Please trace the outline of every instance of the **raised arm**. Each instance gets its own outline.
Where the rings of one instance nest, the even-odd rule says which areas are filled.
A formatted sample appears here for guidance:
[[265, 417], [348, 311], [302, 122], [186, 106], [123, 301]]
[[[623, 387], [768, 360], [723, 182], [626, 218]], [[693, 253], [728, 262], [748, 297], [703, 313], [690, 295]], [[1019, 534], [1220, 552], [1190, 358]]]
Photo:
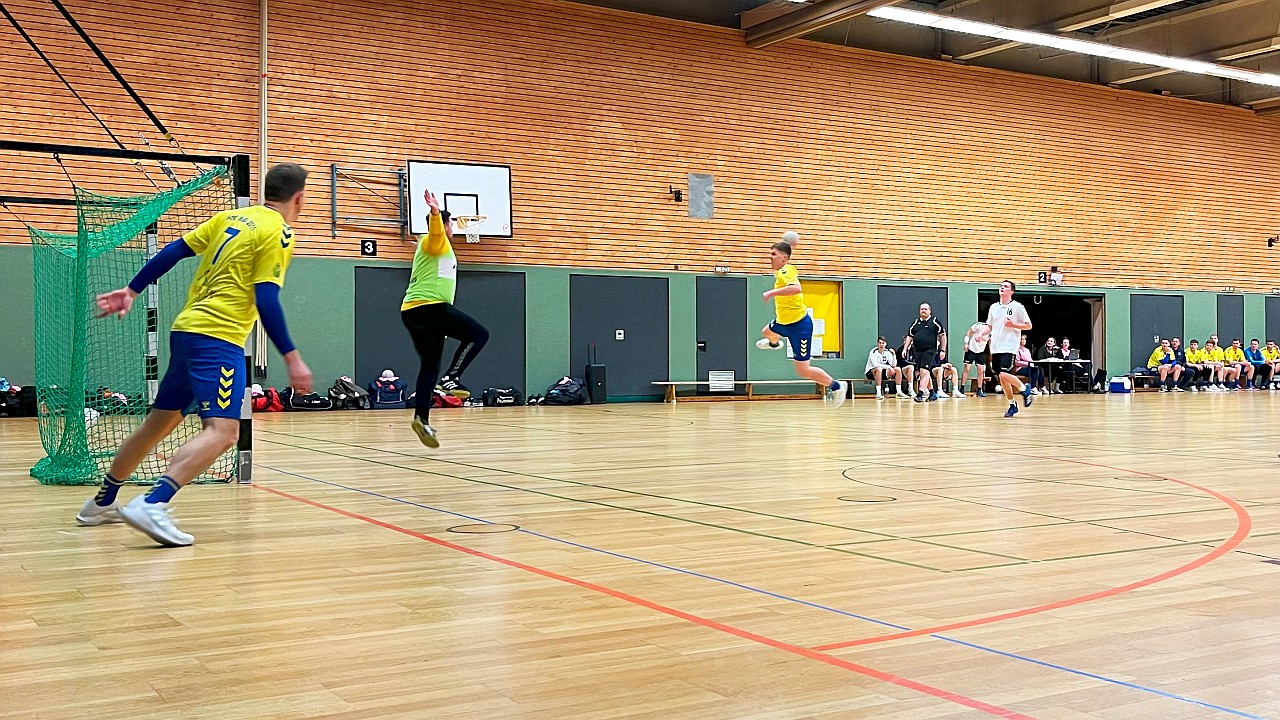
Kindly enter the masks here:
[[420, 248], [429, 255], [438, 256], [446, 254], [451, 248], [449, 237], [451, 233], [451, 223], [446, 221], [441, 211], [438, 200], [430, 190], [426, 190], [423, 197], [430, 209], [428, 217], [428, 234], [420, 239]]

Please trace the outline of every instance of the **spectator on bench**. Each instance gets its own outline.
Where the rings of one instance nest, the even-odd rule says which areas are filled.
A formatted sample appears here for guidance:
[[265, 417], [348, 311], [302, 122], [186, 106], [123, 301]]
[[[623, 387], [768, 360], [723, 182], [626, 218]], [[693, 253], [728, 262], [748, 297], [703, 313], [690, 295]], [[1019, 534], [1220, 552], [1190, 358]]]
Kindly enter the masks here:
[[900, 371], [900, 378], [901, 386], [897, 398], [909, 398], [914, 397], [913, 383], [915, 358], [909, 342], [910, 336], [908, 335], [903, 337], [902, 343], [897, 353], [897, 364]]
[[1199, 348], [1198, 340], [1192, 339], [1184, 355], [1186, 362], [1182, 385], [1192, 392], [1197, 392], [1206, 388], [1213, 372], [1205, 363], [1205, 352]]
[[1015, 374], [1025, 378], [1032, 388], [1032, 394], [1048, 394], [1045, 387], [1044, 370], [1032, 363], [1032, 353], [1027, 346], [1028, 336], [1023, 334], [1020, 340], [1020, 345], [1015, 355], [1014, 362]]
[[[1078, 380], [1083, 380], [1087, 387], [1090, 380], [1089, 373], [1082, 364], [1073, 363], [1062, 366], [1063, 376], [1059, 377], [1059, 393], [1062, 394], [1061, 381], [1065, 378], [1074, 378]], [[1064, 336], [1055, 356], [1063, 360], [1077, 361], [1081, 359], [1078, 350], [1071, 348], [1069, 338]]]
[[[884, 382], [887, 378], [895, 389], [900, 376], [893, 350], [887, 348], [886, 339], [882, 336], [877, 339], [876, 347], [870, 350], [866, 366], [866, 377], [875, 384], [876, 399], [883, 399]], [[899, 396], [906, 396], [900, 390]]]
[[1168, 339], [1161, 339], [1159, 346], [1154, 349], [1147, 362], [1147, 369], [1153, 375], [1157, 375], [1159, 379], [1159, 392], [1169, 392], [1175, 383], [1180, 379], [1182, 368], [1177, 362]]
[[1280, 389], [1280, 349], [1274, 340], [1268, 339], [1266, 345], [1262, 350], [1263, 357], [1268, 363], [1270, 367], [1270, 389], [1275, 390]]
[[1251, 339], [1250, 347], [1245, 350], [1246, 361], [1251, 365], [1248, 370], [1249, 380], [1248, 386], [1250, 390], [1257, 390], [1267, 386], [1270, 380], [1271, 368], [1261, 351], [1259, 338]]
[[1231, 390], [1236, 391], [1244, 389], [1246, 380], [1251, 378], [1253, 370], [1252, 366], [1246, 361], [1240, 338], [1234, 338], [1230, 347], [1226, 348], [1224, 352], [1225, 363], [1228, 369], [1228, 385]]
[[957, 398], [965, 397], [961, 389], [959, 381], [959, 374], [954, 365], [947, 361], [947, 350], [943, 347], [937, 354], [932, 371], [940, 400], [949, 397], [943, 383], [949, 378], [951, 383], [952, 391], [952, 397]]
[[1208, 390], [1212, 392], [1223, 392], [1227, 390], [1225, 384], [1227, 379], [1228, 369], [1225, 363], [1225, 352], [1218, 344], [1218, 338], [1216, 334], [1209, 337], [1201, 356], [1203, 361], [1210, 371], [1210, 377], [1211, 383]]

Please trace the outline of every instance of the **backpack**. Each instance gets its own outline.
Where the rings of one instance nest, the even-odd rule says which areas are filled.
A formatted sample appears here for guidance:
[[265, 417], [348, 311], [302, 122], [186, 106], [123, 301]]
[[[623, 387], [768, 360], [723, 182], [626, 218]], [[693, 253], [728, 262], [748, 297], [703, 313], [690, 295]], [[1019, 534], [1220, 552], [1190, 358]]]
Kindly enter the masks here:
[[587, 388], [582, 380], [565, 376], [548, 388], [545, 395], [545, 405], [577, 405], [590, 403]]
[[512, 388], [489, 388], [483, 391], [482, 396], [483, 406], [487, 407], [504, 406], [516, 406], [524, 404], [523, 399], [523, 395], [518, 389]]
[[406, 407], [405, 384], [399, 380], [391, 381], [384, 381], [379, 378], [369, 383], [368, 389], [373, 409], [401, 409]]
[[287, 387], [280, 396], [285, 409], [289, 411], [329, 410], [333, 408], [333, 402], [327, 397], [323, 397], [314, 392], [303, 395], [296, 393], [292, 387]]
[[334, 409], [343, 410], [359, 410], [368, 409], [371, 403], [369, 394], [361, 388], [348, 376], [344, 376], [337, 379], [329, 390], [328, 395], [333, 403]]

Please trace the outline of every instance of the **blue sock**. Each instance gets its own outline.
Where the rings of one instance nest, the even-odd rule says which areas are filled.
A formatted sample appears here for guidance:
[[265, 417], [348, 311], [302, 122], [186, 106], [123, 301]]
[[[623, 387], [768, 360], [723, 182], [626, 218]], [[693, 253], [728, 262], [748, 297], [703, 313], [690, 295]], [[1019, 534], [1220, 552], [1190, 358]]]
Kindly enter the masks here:
[[154, 487], [145, 497], [145, 502], [150, 504], [165, 503], [170, 502], [180, 487], [175, 481], [167, 476], [162, 476]]
[[839, 381], [833, 380], [831, 385], [829, 386], [829, 390], [834, 391], [839, 390]]
[[118, 491], [123, 486], [123, 481], [115, 479], [109, 473], [104, 475], [103, 482], [94, 498], [95, 503], [101, 507], [106, 507], [114, 503], [116, 499]]

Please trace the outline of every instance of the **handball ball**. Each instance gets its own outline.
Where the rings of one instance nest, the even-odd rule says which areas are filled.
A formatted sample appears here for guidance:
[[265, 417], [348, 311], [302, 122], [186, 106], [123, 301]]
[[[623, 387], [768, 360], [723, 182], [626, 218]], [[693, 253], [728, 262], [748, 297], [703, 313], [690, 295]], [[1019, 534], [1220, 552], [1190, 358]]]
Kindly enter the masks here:
[[794, 231], [787, 231], [782, 234], [782, 240], [794, 246], [799, 242], [800, 236], [798, 232]]

